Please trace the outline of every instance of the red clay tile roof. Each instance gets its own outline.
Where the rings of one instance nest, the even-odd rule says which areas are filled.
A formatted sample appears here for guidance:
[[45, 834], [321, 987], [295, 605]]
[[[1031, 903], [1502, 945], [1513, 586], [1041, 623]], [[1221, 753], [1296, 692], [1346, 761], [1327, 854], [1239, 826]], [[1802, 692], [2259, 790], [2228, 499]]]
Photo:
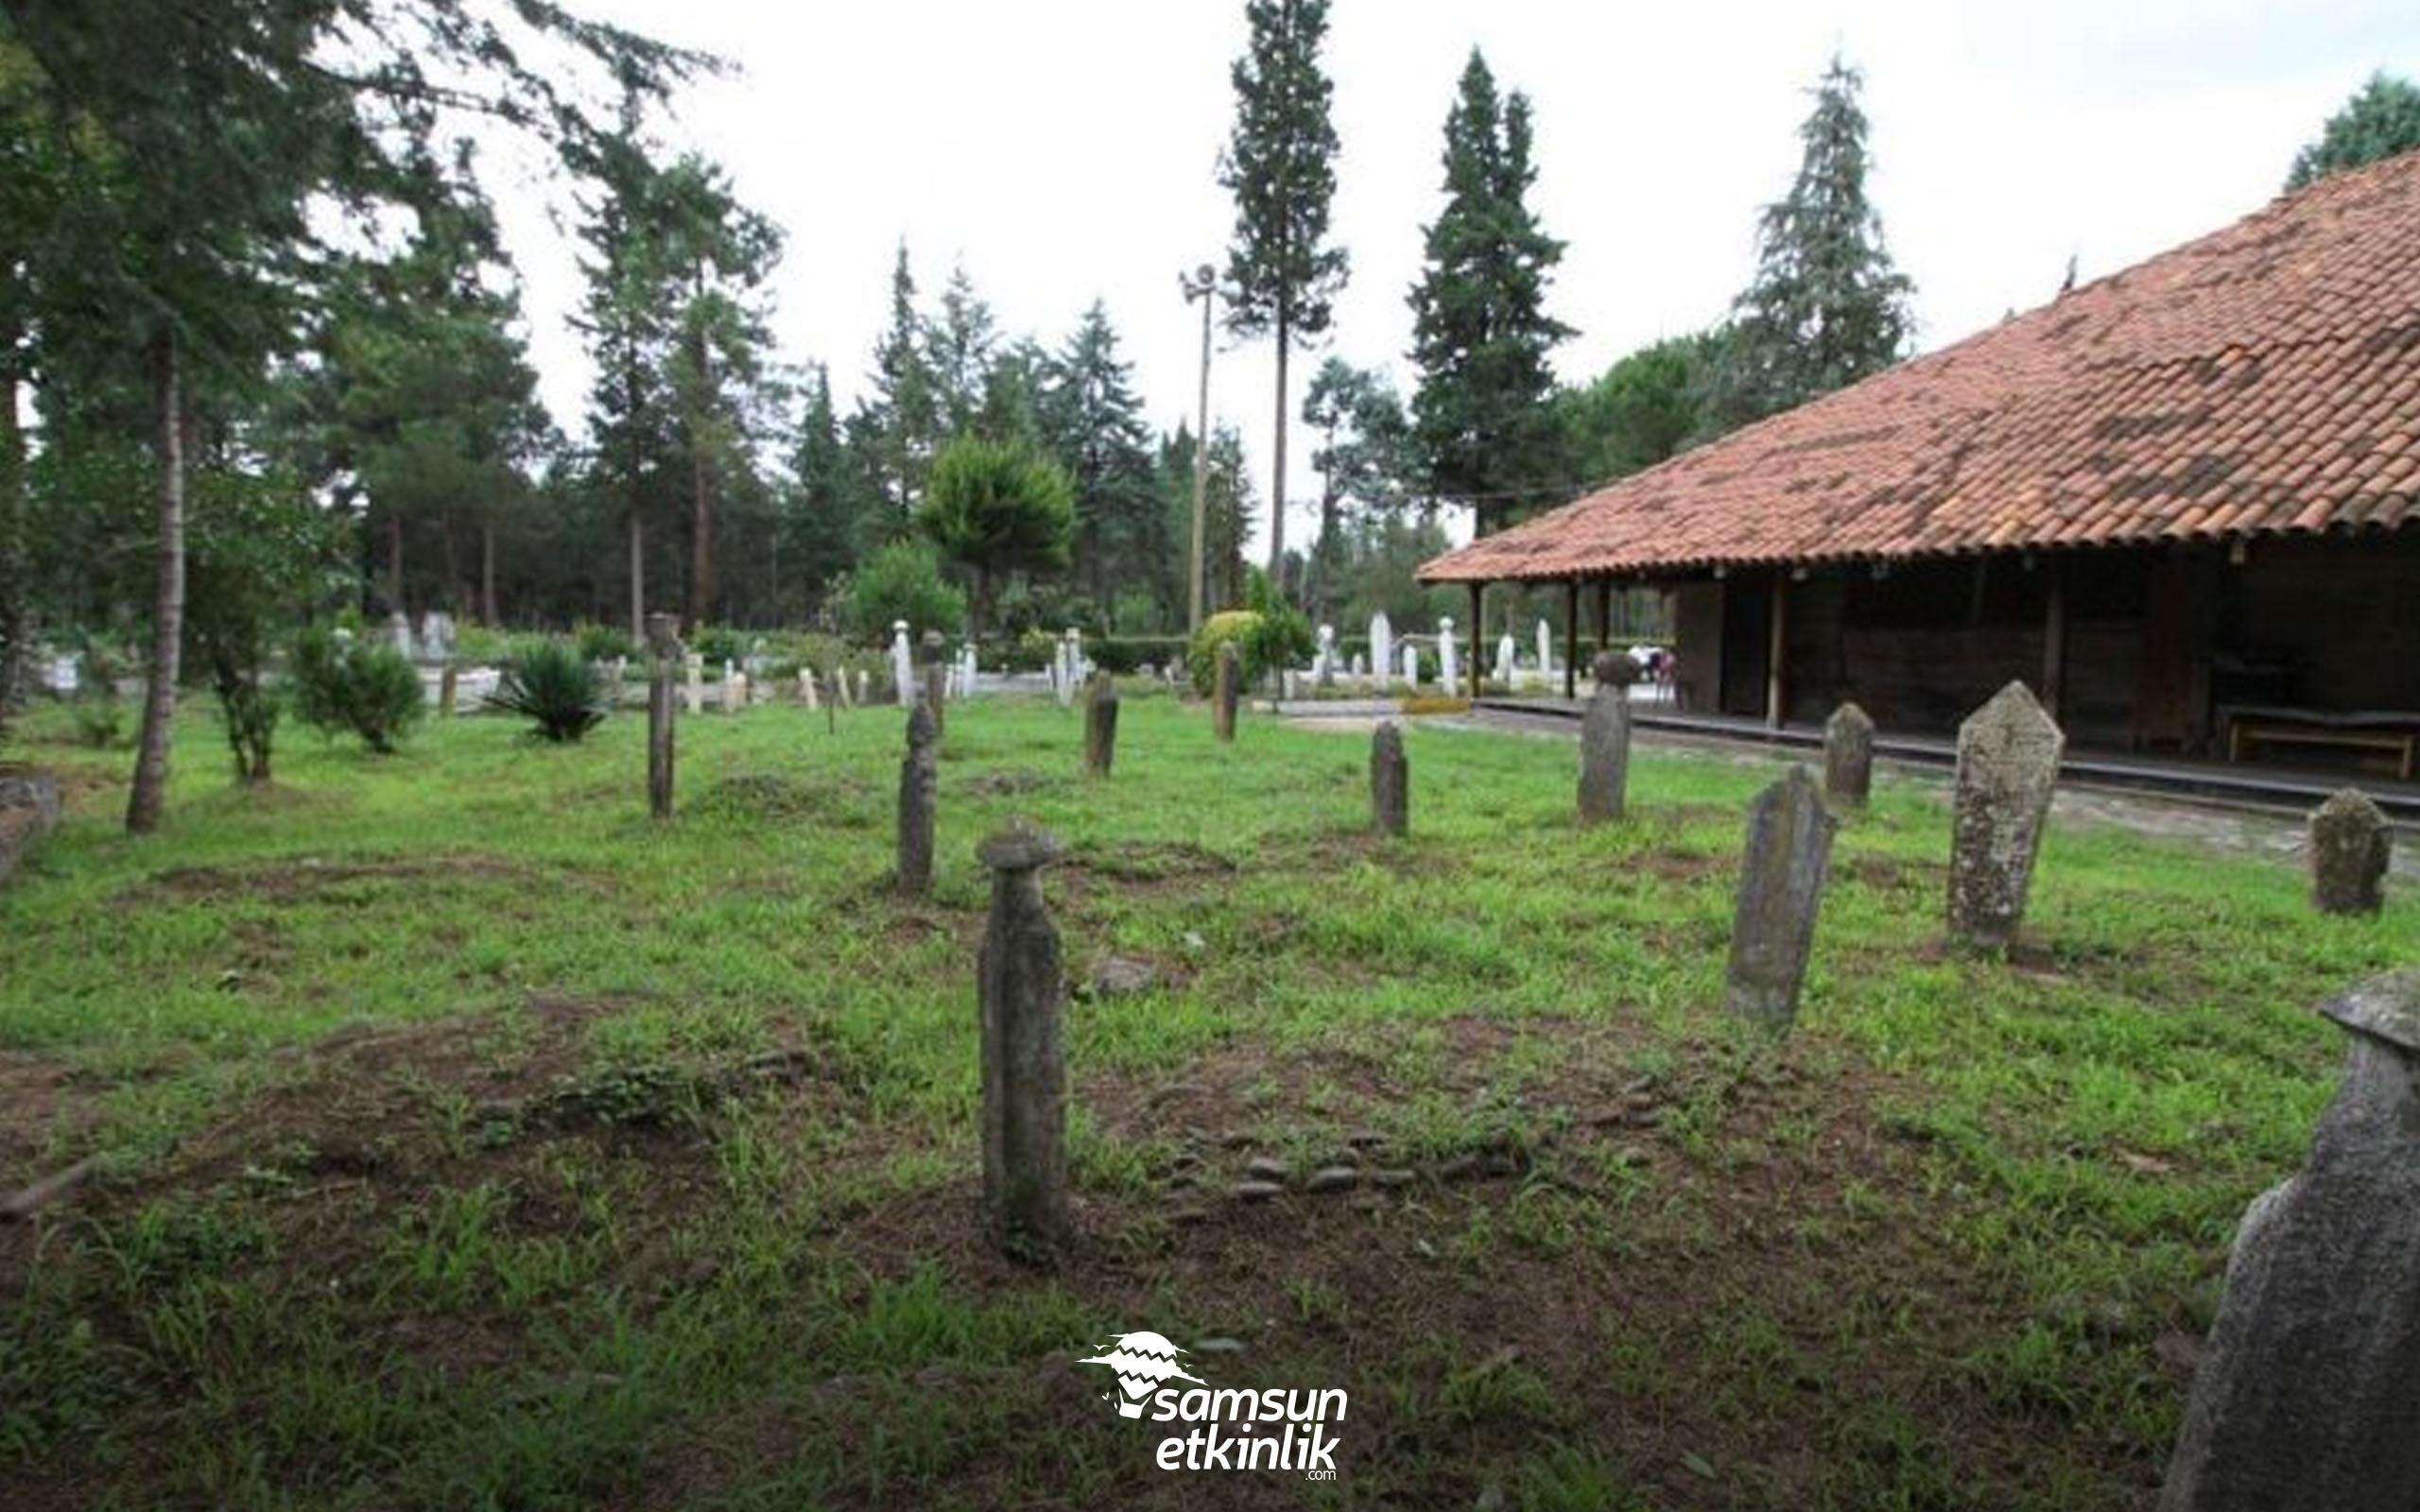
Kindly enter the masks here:
[[2420, 151], [2285, 196], [2239, 222], [1945, 348], [1708, 444], [1426, 563], [1419, 576], [1430, 582], [1675, 573], [1715, 565], [1906, 558], [1932, 554], [2420, 525]]

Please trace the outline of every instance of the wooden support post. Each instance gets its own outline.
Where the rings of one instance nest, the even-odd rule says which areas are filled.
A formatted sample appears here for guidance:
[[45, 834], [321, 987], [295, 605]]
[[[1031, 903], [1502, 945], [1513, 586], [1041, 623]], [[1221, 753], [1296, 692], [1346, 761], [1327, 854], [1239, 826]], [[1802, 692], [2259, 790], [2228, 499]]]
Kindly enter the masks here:
[[1580, 602], [1579, 598], [1580, 579], [1576, 576], [1566, 581], [1565, 609], [1565, 641], [1566, 662], [1564, 690], [1565, 699], [1577, 699], [1577, 670], [1581, 641], [1579, 618]]
[[1596, 600], [1596, 621], [1598, 650], [1601, 652], [1611, 649], [1612, 627], [1611, 624], [1612, 580], [1609, 575], [1598, 578]]
[[1480, 657], [1483, 583], [1474, 580], [1469, 584], [1470, 603], [1470, 626], [1469, 695], [1475, 702], [1480, 695], [1482, 679]]
[[2064, 562], [2054, 558], [2048, 564], [2048, 589], [2046, 611], [2041, 701], [2054, 722], [2064, 726], [2064, 686], [2066, 660], [2067, 615], [2066, 598], [2066, 571]]
[[1766, 724], [1769, 729], [1778, 730], [1784, 723], [1786, 690], [1785, 663], [1789, 568], [1775, 567], [1772, 579], [1769, 622], [1769, 648], [1766, 708]]

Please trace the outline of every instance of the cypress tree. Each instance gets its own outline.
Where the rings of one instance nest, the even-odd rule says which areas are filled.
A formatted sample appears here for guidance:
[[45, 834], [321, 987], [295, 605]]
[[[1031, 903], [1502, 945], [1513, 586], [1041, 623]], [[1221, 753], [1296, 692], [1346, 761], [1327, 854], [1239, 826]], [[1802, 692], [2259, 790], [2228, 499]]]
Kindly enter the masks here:
[[1273, 333], [1277, 346], [1270, 565], [1272, 578], [1283, 588], [1288, 357], [1292, 348], [1322, 334], [1331, 322], [1333, 299], [1348, 276], [1345, 250], [1322, 245], [1328, 233], [1338, 141], [1330, 117], [1331, 83], [1320, 67], [1319, 53], [1326, 29], [1328, 0], [1247, 0], [1251, 43], [1230, 73], [1238, 104], [1234, 131], [1219, 166], [1219, 183], [1236, 197], [1236, 219], [1226, 271], [1227, 327], [1240, 337]]
[[1901, 358], [1912, 332], [1911, 282], [1897, 270], [1884, 244], [1880, 218], [1866, 196], [1868, 121], [1858, 102], [1862, 76], [1835, 56], [1815, 90], [1816, 105], [1799, 131], [1805, 150], [1789, 192], [1761, 212], [1756, 271], [1748, 288], [1735, 301], [1734, 319], [1711, 396], [1717, 428], [1730, 429], [1792, 407], [1890, 367]]
[[1474, 48], [1444, 127], [1445, 207], [1426, 233], [1426, 267], [1409, 296], [1415, 321], [1411, 356], [1420, 375], [1412, 410], [1432, 489], [1443, 498], [1471, 504], [1481, 535], [1551, 494], [1562, 481], [1548, 352], [1573, 332], [1543, 311], [1545, 289], [1564, 245], [1545, 232], [1525, 199], [1534, 178], [1530, 112], [1527, 98], [1517, 91], [1501, 97], [1483, 57]]

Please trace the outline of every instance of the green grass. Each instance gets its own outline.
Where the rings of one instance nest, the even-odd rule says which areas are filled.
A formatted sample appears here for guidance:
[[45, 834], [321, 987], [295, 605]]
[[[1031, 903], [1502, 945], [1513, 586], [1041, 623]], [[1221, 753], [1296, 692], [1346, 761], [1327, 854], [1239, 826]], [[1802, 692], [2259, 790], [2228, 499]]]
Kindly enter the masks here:
[[[2290, 867], [2098, 828], [2053, 830], [2017, 966], [1939, 948], [1946, 824], [1935, 788], [1889, 782], [1841, 835], [1800, 1027], [1781, 1050], [1735, 1036], [1717, 1011], [1743, 808], [1770, 766], [1643, 750], [1623, 823], [1577, 830], [1567, 743], [1414, 729], [1412, 839], [1368, 837], [1365, 739], [1252, 720], [1222, 748], [1201, 711], [1137, 694], [1127, 700], [1114, 781], [1082, 779], [1077, 717], [1030, 702], [953, 708], [943, 747], [940, 883], [927, 902], [888, 888], [899, 718], [771, 709], [683, 723], [680, 817], [647, 819], [641, 722], [619, 715], [578, 747], [539, 747], [505, 721], [461, 720], [381, 759], [290, 731], [272, 791], [233, 790], [207, 712], [187, 711], [166, 830], [137, 841], [116, 828], [126, 757], [78, 749], [57, 711], [36, 718], [25, 754], [66, 773], [74, 816], [0, 895], [0, 1188], [99, 1153], [99, 1174], [37, 1224], [0, 1228], [0, 1470], [20, 1505], [427, 1508], [1206, 1505], [2110, 1509], [2141, 1505], [2165, 1456], [2183, 1385], [2162, 1356], [2204, 1328], [2241, 1205], [2299, 1161], [2340, 1050], [2315, 1004], [2420, 948], [2420, 908], [2399, 895], [2380, 920], [2318, 919]], [[973, 980], [986, 889], [975, 842], [1014, 816], [1050, 826], [1072, 855], [1045, 878], [1078, 982], [1105, 953], [1150, 958], [1170, 985], [1070, 1009], [1071, 1162], [1082, 1246], [1054, 1272], [999, 1259], [980, 1234]], [[1154, 1430], [1109, 1412], [1105, 1373], [1071, 1364], [1113, 1331], [1235, 1343], [1192, 1363], [1215, 1386], [1349, 1389], [1339, 1480], [1153, 1469]], [[1253, 1154], [1307, 1173], [1357, 1143], [1409, 1185], [1239, 1206], [1224, 1191]]]

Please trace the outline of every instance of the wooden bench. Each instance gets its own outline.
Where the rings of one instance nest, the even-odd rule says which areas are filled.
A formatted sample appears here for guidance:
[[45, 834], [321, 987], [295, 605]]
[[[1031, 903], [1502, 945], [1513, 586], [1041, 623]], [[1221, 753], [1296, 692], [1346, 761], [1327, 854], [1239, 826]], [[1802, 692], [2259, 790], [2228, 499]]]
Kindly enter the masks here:
[[2411, 782], [2415, 771], [2415, 754], [2420, 752], [2420, 715], [2374, 713], [2360, 714], [2328, 714], [2316, 712], [2262, 708], [2233, 710], [2227, 715], [2229, 761], [2242, 763], [2249, 752], [2263, 745], [2301, 745], [2379, 751], [2394, 759], [2399, 780]]

